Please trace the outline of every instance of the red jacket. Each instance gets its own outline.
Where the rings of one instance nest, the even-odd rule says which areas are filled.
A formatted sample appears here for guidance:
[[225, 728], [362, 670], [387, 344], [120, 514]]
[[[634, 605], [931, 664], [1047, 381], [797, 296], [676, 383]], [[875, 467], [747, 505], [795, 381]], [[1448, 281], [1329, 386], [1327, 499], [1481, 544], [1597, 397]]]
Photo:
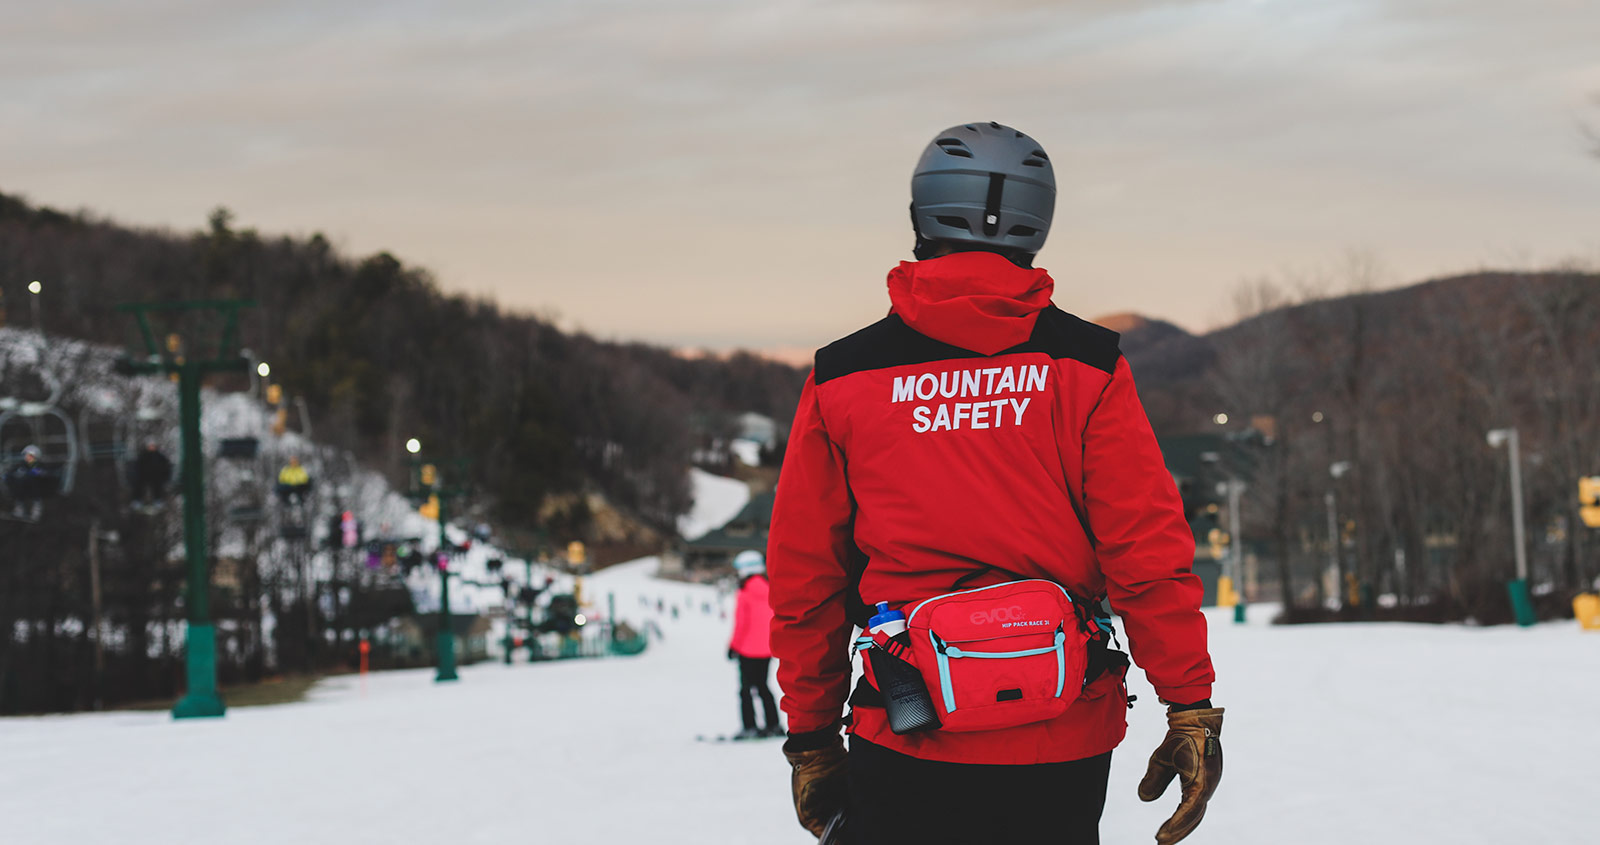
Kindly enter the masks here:
[[767, 577], [755, 575], [745, 579], [738, 593], [734, 617], [734, 626], [729, 648], [742, 657], [753, 658], [772, 658], [770, 635], [773, 613], [769, 605], [769, 583]]
[[[777, 492], [768, 546], [773, 621], [772, 644], [791, 732], [825, 728], [840, 718], [850, 688], [852, 626], [846, 599], [902, 605], [951, 591], [957, 580], [986, 564], [1001, 568], [966, 583], [973, 587], [1024, 577], [1051, 579], [1084, 597], [1108, 596], [1124, 623], [1132, 654], [1163, 699], [1186, 703], [1208, 698], [1214, 676], [1207, 650], [1201, 583], [1191, 572], [1194, 546], [1180, 500], [1139, 400], [1115, 333], [1066, 314], [1049, 303], [1054, 283], [1043, 270], [1019, 268], [998, 255], [974, 251], [899, 266], [888, 275], [893, 310], [886, 319], [818, 351], [796, 414]], [[975, 763], [1022, 764], [1080, 759], [1110, 751], [1124, 736], [1126, 702], [1119, 675], [1106, 674], [1058, 719], [1000, 731], [893, 735], [880, 708], [855, 707], [851, 732], [870, 741], [920, 758]]]

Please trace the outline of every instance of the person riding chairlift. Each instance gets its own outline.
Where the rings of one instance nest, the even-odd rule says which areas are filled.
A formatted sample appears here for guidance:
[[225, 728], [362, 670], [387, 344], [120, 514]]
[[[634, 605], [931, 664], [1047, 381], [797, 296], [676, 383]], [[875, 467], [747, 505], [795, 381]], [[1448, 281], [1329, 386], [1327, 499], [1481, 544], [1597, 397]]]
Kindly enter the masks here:
[[135, 459], [129, 473], [129, 479], [135, 502], [146, 506], [155, 505], [165, 498], [165, 490], [172, 477], [173, 466], [170, 460], [159, 451], [158, 443], [148, 442]]
[[290, 457], [287, 465], [282, 468], [279, 474], [276, 490], [279, 499], [285, 504], [303, 505], [312, 489], [312, 481], [306, 469], [302, 466], [298, 457]]
[[22, 450], [21, 460], [6, 472], [4, 480], [8, 492], [14, 500], [13, 515], [20, 519], [38, 521], [42, 516], [43, 500], [49, 492], [50, 477], [41, 462], [42, 453], [38, 446], [29, 445]]

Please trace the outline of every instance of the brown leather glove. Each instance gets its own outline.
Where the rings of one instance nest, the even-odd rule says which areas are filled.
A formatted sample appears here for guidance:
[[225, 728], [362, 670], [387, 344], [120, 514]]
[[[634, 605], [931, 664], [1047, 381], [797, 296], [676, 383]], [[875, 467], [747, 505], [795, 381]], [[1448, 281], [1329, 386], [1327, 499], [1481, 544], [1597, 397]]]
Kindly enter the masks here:
[[845, 806], [847, 785], [846, 749], [836, 727], [826, 730], [790, 735], [784, 746], [784, 753], [792, 767], [792, 793], [798, 820], [803, 827], [820, 838], [834, 815]]
[[1170, 845], [1184, 839], [1198, 826], [1205, 813], [1207, 804], [1222, 778], [1223, 759], [1220, 739], [1224, 708], [1204, 708], [1168, 713], [1169, 730], [1164, 741], [1151, 756], [1147, 773], [1137, 788], [1139, 796], [1145, 803], [1159, 799], [1175, 776], [1180, 778], [1181, 800], [1177, 810], [1159, 829], [1155, 837], [1158, 845]]

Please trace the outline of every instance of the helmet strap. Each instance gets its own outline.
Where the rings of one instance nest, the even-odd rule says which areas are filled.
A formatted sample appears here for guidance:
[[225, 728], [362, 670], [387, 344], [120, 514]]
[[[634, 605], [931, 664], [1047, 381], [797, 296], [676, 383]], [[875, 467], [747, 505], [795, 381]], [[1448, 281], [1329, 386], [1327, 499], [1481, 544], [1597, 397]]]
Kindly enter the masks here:
[[982, 230], [985, 236], [993, 238], [999, 233], [999, 217], [1002, 201], [1005, 178], [1003, 173], [991, 173], [986, 199]]

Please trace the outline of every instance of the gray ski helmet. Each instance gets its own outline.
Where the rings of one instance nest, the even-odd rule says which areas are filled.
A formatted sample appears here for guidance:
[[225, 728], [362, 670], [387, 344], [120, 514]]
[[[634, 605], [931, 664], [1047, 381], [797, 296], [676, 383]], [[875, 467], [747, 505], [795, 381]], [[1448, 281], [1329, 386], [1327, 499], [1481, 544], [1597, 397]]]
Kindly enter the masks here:
[[1056, 189], [1052, 165], [1040, 145], [1024, 133], [994, 122], [957, 125], [939, 133], [924, 151], [913, 173], [911, 213], [919, 260], [931, 254], [931, 242], [942, 241], [969, 244], [1025, 259], [1024, 264], [1043, 246], [1053, 217]]

